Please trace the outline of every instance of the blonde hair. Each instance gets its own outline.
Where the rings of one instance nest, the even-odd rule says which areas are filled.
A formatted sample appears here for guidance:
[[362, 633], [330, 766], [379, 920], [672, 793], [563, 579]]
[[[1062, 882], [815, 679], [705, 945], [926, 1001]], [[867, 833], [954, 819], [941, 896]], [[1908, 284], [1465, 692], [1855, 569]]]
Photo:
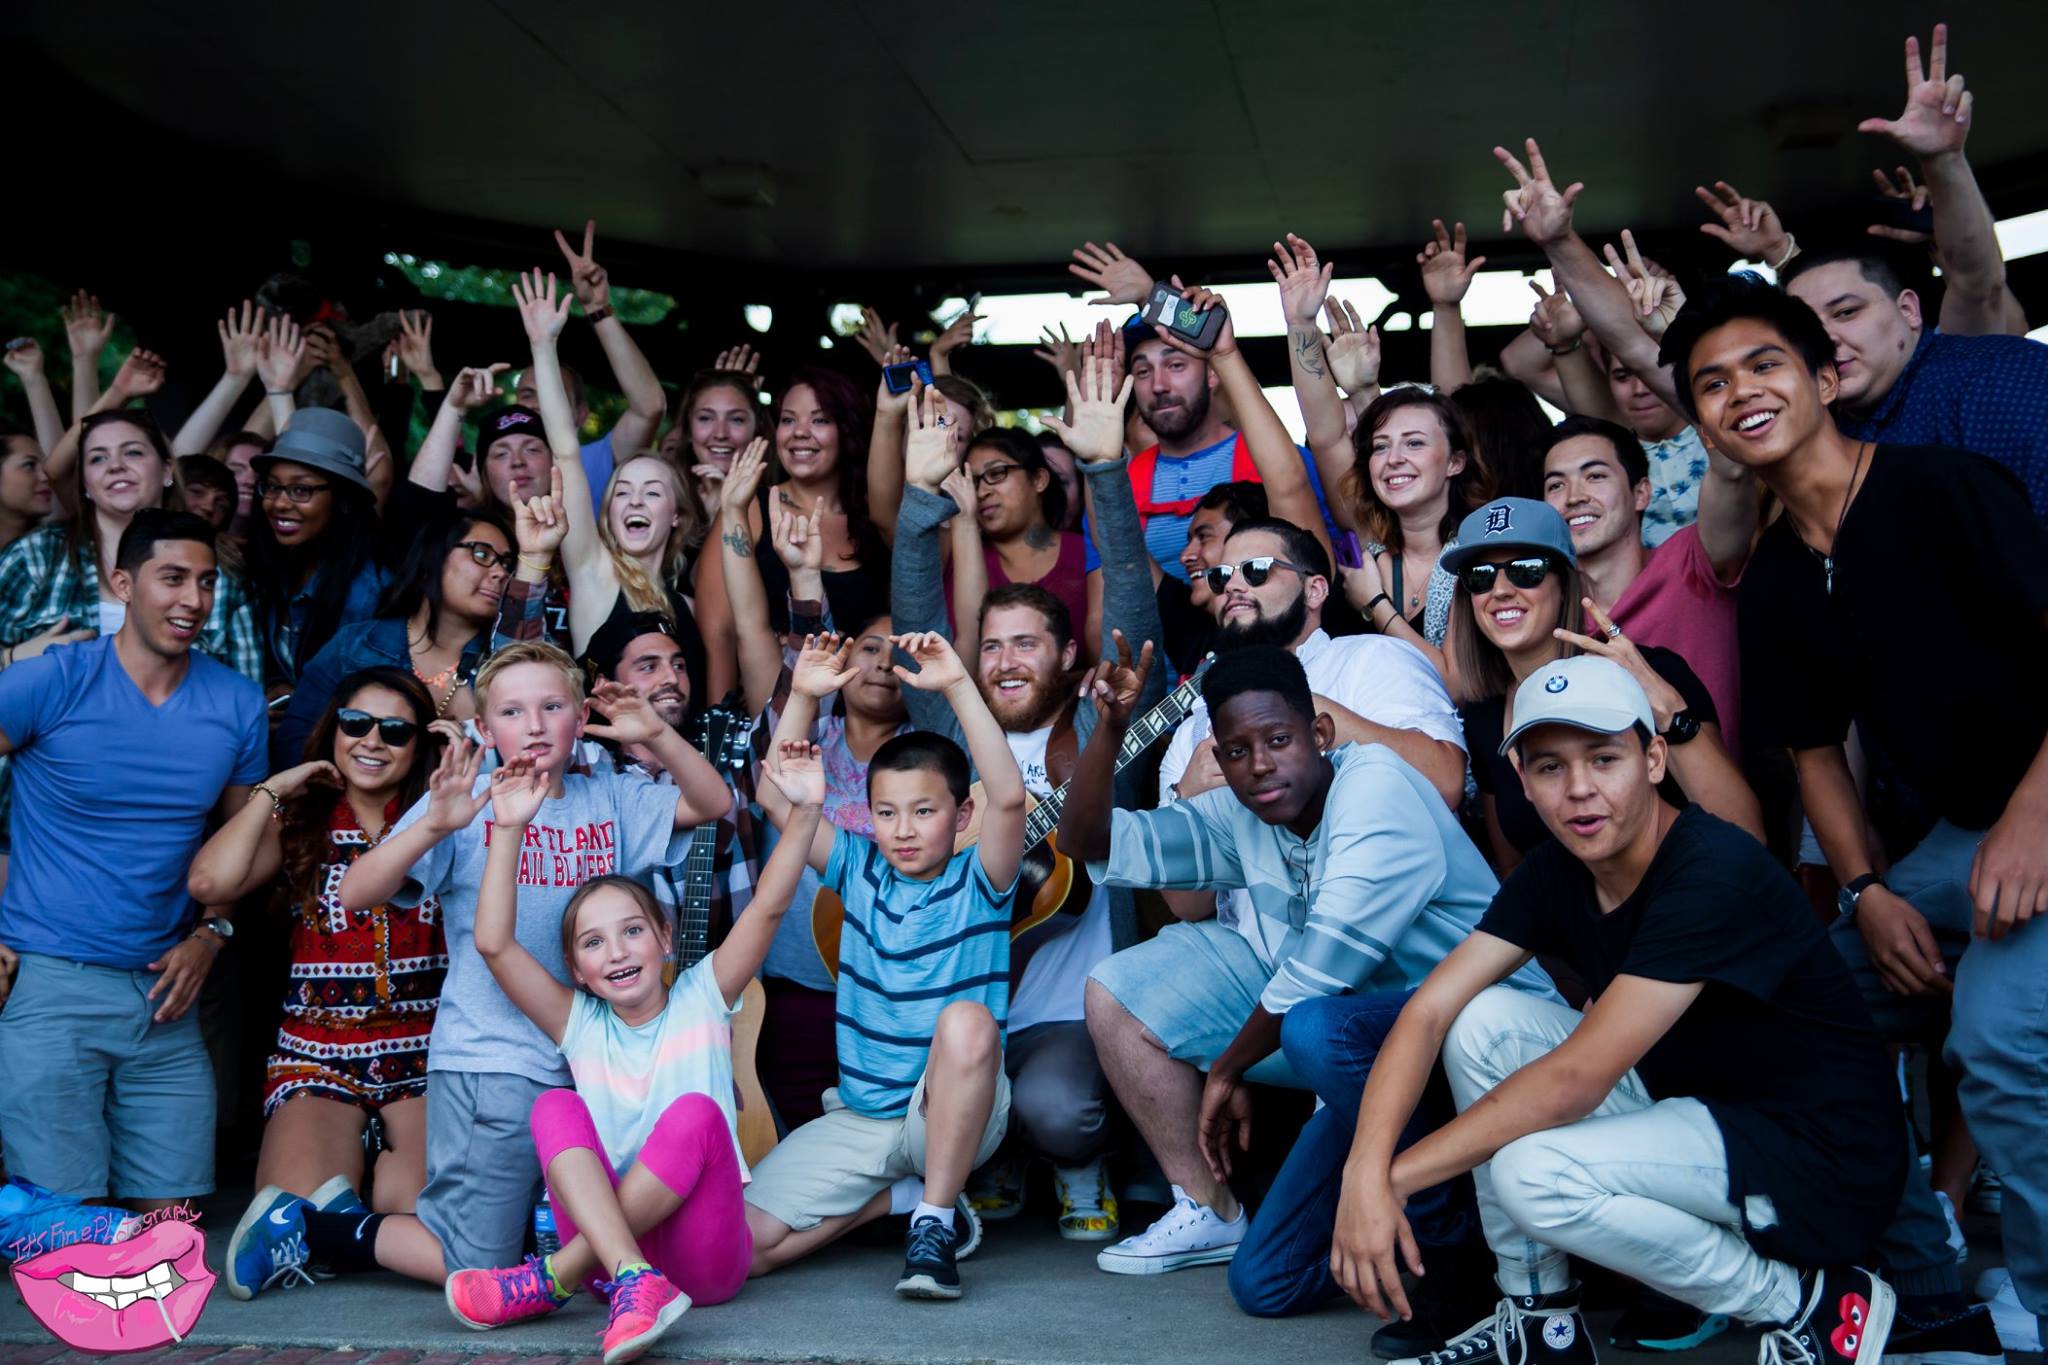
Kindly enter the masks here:
[[568, 654], [555, 644], [545, 641], [521, 641], [492, 653], [475, 675], [473, 687], [478, 715], [482, 716], [488, 705], [488, 691], [500, 674], [514, 667], [530, 664], [550, 665], [562, 674], [574, 700], [580, 703], [585, 695], [583, 674]]
[[674, 617], [665, 583], [656, 583], [650, 578], [642, 564], [620, 546], [609, 521], [609, 510], [623, 466], [639, 459], [649, 459], [662, 470], [681, 520], [668, 531], [661, 572], [668, 583], [684, 582], [686, 560], [703, 515], [694, 494], [688, 489], [673, 463], [655, 453], [631, 456], [614, 469], [604, 489], [603, 500], [597, 509], [598, 537], [609, 557], [622, 594], [633, 612], [655, 612], [672, 621]]

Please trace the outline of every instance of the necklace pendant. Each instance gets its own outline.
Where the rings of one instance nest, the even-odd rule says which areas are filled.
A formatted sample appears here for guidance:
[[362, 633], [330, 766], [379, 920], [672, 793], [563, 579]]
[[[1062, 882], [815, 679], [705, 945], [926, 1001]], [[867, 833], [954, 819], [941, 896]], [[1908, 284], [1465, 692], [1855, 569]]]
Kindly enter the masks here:
[[1825, 591], [1831, 596], [1833, 583], [1834, 565], [1832, 556], [1823, 556], [1825, 576]]

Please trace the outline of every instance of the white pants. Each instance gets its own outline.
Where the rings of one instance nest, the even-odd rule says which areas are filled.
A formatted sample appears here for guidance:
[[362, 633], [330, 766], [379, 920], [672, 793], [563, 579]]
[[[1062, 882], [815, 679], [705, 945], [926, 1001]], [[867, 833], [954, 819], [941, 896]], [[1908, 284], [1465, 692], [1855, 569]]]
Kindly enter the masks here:
[[[1748, 1323], [1789, 1320], [1799, 1310], [1797, 1270], [1754, 1252], [1742, 1235], [1742, 1219], [1728, 1198], [1728, 1165], [1722, 1135], [1705, 1106], [1693, 1099], [1652, 1100], [1632, 1070], [1587, 1119], [1515, 1139], [1473, 1172], [1485, 1235], [1499, 1262], [1501, 1287], [1510, 1294], [1553, 1293], [1567, 1287], [1567, 1253], [1607, 1267], [1706, 1312], [1726, 1314]], [[1584, 1016], [1561, 1004], [1497, 985], [1479, 994], [1453, 1021], [1442, 1058], [1457, 1108], [1461, 1113], [1517, 1070], [1559, 1047]], [[1776, 1217], [1766, 1198], [1748, 1200], [1751, 1226], [1768, 1226]]]

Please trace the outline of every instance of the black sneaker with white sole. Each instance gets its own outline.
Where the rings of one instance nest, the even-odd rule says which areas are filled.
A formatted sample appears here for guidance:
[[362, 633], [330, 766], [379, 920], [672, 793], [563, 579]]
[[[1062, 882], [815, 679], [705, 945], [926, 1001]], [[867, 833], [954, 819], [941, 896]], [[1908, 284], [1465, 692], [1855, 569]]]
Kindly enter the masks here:
[[957, 1300], [963, 1293], [957, 1267], [957, 1235], [955, 1229], [934, 1216], [929, 1215], [913, 1222], [906, 1236], [906, 1257], [903, 1274], [894, 1287], [898, 1295], [910, 1299]]
[[2006, 1356], [1988, 1304], [1976, 1303], [1951, 1316], [1923, 1322], [1913, 1317], [1904, 1305], [1899, 1308], [1884, 1355], [1886, 1365], [2003, 1365]]
[[1523, 1365], [1597, 1365], [1597, 1355], [1587, 1326], [1579, 1311], [1580, 1293], [1577, 1283], [1553, 1294], [1512, 1296], [1501, 1299], [1492, 1314], [1445, 1343], [1441, 1350], [1394, 1363], [1398, 1365], [1469, 1365], [1489, 1359]]
[[1794, 1320], [1765, 1330], [1759, 1344], [1758, 1365], [1876, 1365], [1884, 1360], [1896, 1307], [1895, 1291], [1878, 1276], [1859, 1267], [1843, 1266], [1808, 1273], [1801, 1281], [1802, 1308]]

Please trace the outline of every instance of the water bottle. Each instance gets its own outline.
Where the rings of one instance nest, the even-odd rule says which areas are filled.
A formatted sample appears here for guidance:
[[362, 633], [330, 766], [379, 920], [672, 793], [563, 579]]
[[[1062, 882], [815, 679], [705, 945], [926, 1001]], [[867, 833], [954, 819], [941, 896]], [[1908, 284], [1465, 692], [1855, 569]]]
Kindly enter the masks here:
[[534, 1206], [532, 1218], [535, 1243], [538, 1254], [544, 1257], [552, 1255], [559, 1251], [561, 1245], [549, 1196], [544, 1192], [538, 1203]]

